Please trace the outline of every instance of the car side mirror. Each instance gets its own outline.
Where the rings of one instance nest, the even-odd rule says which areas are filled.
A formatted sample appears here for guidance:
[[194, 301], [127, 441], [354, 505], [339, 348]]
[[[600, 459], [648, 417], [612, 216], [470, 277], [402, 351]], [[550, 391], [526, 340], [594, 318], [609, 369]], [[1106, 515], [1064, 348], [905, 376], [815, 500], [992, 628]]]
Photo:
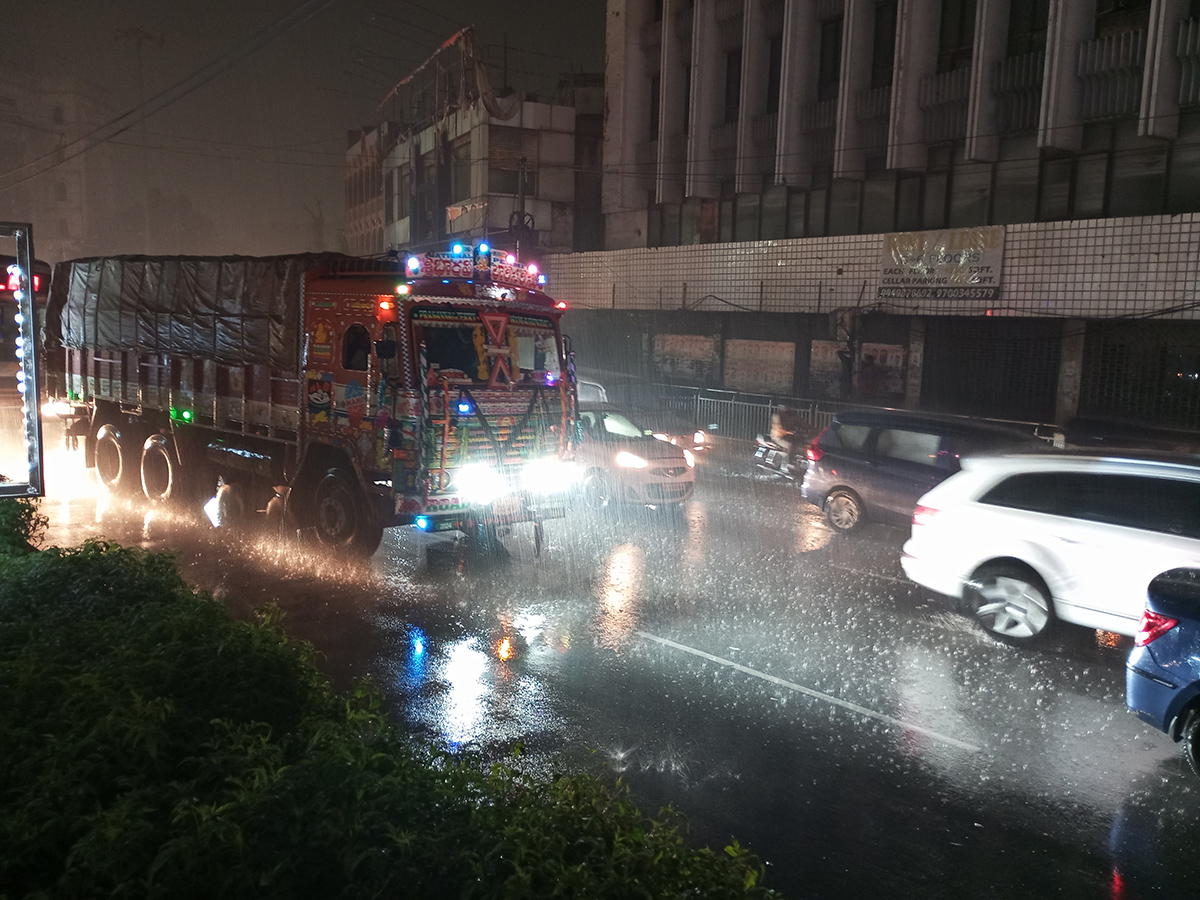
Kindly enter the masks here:
[[378, 340], [374, 342], [375, 354], [381, 360], [386, 359], [388, 360], [396, 358], [397, 350], [397, 342], [393, 340]]

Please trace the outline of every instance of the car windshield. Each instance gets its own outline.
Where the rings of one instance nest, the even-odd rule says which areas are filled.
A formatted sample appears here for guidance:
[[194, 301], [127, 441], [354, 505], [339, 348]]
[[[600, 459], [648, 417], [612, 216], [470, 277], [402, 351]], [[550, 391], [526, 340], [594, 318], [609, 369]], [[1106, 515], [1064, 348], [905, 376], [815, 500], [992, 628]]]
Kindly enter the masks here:
[[653, 431], [636, 422], [623, 413], [611, 411], [589, 410], [581, 413], [585, 427], [591, 436], [599, 440], [626, 439], [653, 439]]

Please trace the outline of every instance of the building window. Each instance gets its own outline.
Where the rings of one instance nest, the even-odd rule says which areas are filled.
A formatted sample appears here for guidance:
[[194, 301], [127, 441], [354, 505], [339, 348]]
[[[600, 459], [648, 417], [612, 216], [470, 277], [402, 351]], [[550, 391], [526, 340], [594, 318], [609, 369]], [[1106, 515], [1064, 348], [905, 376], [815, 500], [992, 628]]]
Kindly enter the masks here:
[[1099, 37], [1147, 28], [1151, 6], [1151, 0], [1096, 0], [1095, 36]]
[[874, 27], [872, 53], [871, 88], [878, 88], [892, 85], [894, 73], [894, 61], [898, 4], [897, 0], [886, 0], [875, 5]]
[[407, 165], [399, 170], [398, 183], [396, 219], [401, 220], [409, 217], [411, 213], [412, 183], [411, 171]]
[[943, 0], [939, 36], [938, 72], [949, 72], [969, 66], [972, 59], [975, 24], [976, 0]]
[[829, 100], [837, 97], [839, 88], [842, 42], [843, 18], [834, 18], [820, 22], [820, 37], [818, 83], [818, 100]]
[[1009, 20], [1007, 56], [1019, 56], [1045, 49], [1049, 14], [1050, 0], [1011, 0]]
[[[489, 170], [489, 192], [494, 193], [516, 195], [520, 193], [520, 170], [500, 169], [494, 168]], [[528, 197], [536, 196], [536, 172], [527, 167], [525, 173], [524, 193]]]
[[768, 55], [767, 104], [767, 112], [774, 112], [778, 110], [781, 93], [782, 61], [783, 38], [781, 34], [771, 37], [769, 44]]
[[470, 134], [454, 142], [450, 149], [450, 202], [455, 203], [460, 202], [472, 196], [471, 181], [472, 157], [472, 148]]
[[739, 115], [741, 80], [742, 58], [742, 52], [740, 48], [726, 54], [724, 123], [729, 124], [736, 123]]
[[658, 74], [650, 78], [649, 115], [649, 140], [653, 142], [659, 140], [659, 124], [661, 104], [661, 78]]

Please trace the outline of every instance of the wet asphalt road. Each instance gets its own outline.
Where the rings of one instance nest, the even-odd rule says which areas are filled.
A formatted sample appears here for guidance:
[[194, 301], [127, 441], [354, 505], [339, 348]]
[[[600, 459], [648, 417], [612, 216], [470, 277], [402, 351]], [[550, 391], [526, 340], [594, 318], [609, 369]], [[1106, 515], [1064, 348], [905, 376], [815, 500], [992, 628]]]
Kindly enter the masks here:
[[623, 778], [647, 811], [669, 804], [689, 817], [692, 837], [720, 849], [734, 836], [768, 861], [768, 883], [795, 898], [1119, 898], [1200, 896], [1200, 787], [1171, 741], [1125, 712], [1123, 662], [1129, 645], [1069, 626], [1036, 651], [1016, 651], [990, 639], [903, 577], [897, 558], [905, 530], [872, 525], [854, 537], [833, 536], [792, 485], [755, 483], [739, 460], [705, 462], [695, 498], [678, 514], [659, 512], [549, 522], [543, 554], [536, 558], [527, 526], [506, 537], [509, 559], [477, 562], [448, 543], [421, 546], [409, 529], [392, 531], [370, 563], [355, 564], [254, 535], [225, 536], [186, 516], [166, 516], [137, 503], [107, 503], [80, 468], [48, 453], [48, 542], [68, 546], [95, 536], [176, 553], [189, 581], [221, 597], [240, 615], [264, 603], [278, 603], [289, 632], [314, 644], [339, 687], [368, 675], [417, 736], [502, 759], [520, 744], [522, 766], [544, 774], [572, 766]]

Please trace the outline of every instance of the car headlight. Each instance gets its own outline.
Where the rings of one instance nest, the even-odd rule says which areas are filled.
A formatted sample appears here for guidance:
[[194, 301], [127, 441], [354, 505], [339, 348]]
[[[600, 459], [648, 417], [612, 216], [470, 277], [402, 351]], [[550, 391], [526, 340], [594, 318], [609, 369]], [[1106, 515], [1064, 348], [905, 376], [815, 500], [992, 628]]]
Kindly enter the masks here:
[[697, 430], [693, 436], [693, 442], [698, 447], [706, 442], [706, 438], [705, 431]]
[[501, 473], [489, 466], [475, 464], [462, 467], [455, 472], [452, 485], [462, 497], [470, 503], [484, 505], [489, 504], [510, 490], [508, 483]]
[[627, 451], [620, 451], [615, 458], [616, 465], [626, 468], [642, 469], [649, 466], [649, 462], [643, 458], [637, 455]]
[[579, 468], [572, 462], [565, 462], [555, 458], [545, 458], [531, 461], [523, 467], [521, 478], [522, 487], [531, 493], [550, 494], [568, 492], [579, 479]]
[[683, 447], [683, 454], [686, 462], [689, 467], [695, 467], [695, 455], [689, 450]]

